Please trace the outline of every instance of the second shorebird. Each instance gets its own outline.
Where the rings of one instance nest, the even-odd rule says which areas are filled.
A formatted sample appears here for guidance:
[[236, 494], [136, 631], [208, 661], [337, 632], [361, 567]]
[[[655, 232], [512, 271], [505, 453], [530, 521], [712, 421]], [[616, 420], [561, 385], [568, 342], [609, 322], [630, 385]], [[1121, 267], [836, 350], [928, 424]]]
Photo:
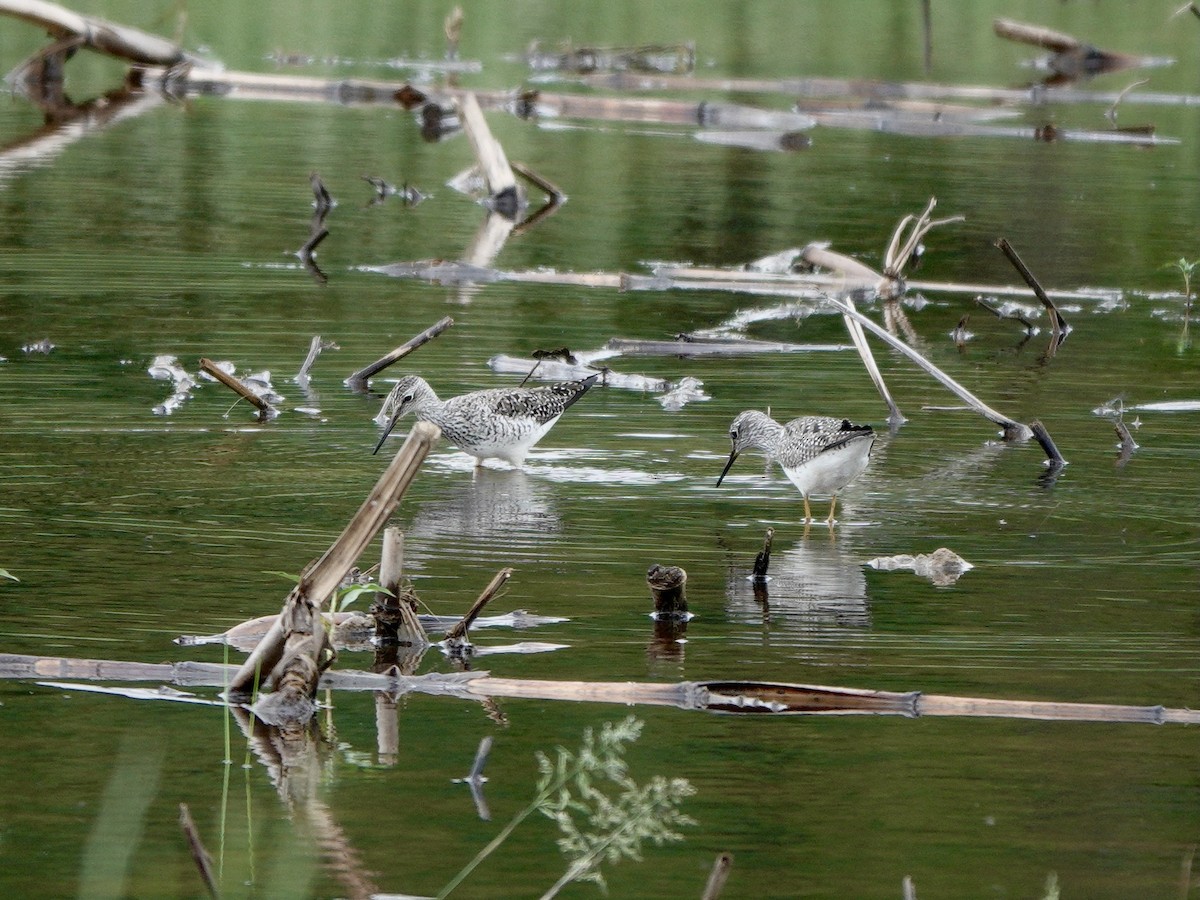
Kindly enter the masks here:
[[460, 449], [476, 458], [477, 468], [488, 458], [502, 459], [519, 468], [531, 448], [552, 428], [564, 411], [583, 395], [596, 381], [599, 375], [533, 388], [505, 388], [482, 390], [460, 395], [441, 401], [423, 378], [413, 375], [401, 377], [389, 394], [375, 420], [386, 427], [373, 452], [377, 452], [402, 416], [412, 411], [418, 420], [431, 422], [439, 427], [446, 438]]
[[783, 425], [759, 411], [745, 411], [738, 415], [730, 426], [731, 454], [717, 483], [718, 487], [741, 452], [751, 448], [761, 450], [768, 459], [779, 464], [788, 478], [800, 491], [804, 500], [805, 522], [811, 521], [810, 495], [830, 495], [832, 499], [827, 524], [833, 525], [838, 492], [865, 471], [876, 434], [870, 426], [852, 424], [846, 419], [816, 416], [799, 417]]

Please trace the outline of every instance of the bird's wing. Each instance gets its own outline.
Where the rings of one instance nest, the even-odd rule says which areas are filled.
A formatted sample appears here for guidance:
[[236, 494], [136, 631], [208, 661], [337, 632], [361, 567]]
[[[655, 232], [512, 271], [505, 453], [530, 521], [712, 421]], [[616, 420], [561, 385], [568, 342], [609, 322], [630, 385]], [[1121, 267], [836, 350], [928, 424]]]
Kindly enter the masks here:
[[846, 419], [820, 416], [809, 416], [792, 420], [784, 426], [786, 435], [790, 443], [808, 448], [807, 457], [810, 458], [818, 453], [837, 449], [856, 439], [874, 434], [873, 429], [866, 425], [854, 425]]
[[559, 416], [594, 384], [598, 376], [593, 375], [579, 380], [526, 389], [499, 389], [480, 392], [473, 397], [492, 413], [513, 418], [530, 418], [542, 424]]

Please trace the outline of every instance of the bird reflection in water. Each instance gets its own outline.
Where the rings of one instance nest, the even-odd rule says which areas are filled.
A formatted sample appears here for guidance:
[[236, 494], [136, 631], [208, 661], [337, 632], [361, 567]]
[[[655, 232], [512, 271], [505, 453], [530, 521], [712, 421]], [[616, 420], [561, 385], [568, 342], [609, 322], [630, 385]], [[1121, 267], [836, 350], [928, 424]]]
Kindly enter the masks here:
[[467, 548], [506, 558], [512, 548], [544, 547], [548, 536], [562, 531], [562, 522], [553, 502], [553, 494], [542, 480], [516, 469], [475, 468], [471, 479], [448, 482], [441, 496], [422, 503], [410, 526], [406, 530], [412, 557], [420, 556], [420, 548], [428, 548], [443, 540], [449, 542], [457, 555]]
[[867, 599], [867, 583], [860, 560], [844, 546], [845, 542], [806, 538], [791, 548], [772, 555], [767, 582], [756, 581], [749, 566], [731, 567], [726, 584], [726, 610], [730, 621], [770, 626], [773, 632], [792, 632], [808, 634], [835, 633], [848, 628], [869, 628], [871, 620]]

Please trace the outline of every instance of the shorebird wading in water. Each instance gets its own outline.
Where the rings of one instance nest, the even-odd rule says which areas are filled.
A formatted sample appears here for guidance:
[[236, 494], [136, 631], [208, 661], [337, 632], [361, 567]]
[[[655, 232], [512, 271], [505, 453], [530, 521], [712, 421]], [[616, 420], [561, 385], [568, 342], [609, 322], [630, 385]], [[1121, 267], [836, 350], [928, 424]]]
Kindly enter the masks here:
[[431, 422], [439, 427], [446, 439], [465, 452], [475, 457], [477, 468], [488, 458], [502, 459], [519, 468], [530, 450], [553, 426], [564, 412], [596, 382], [598, 374], [583, 379], [533, 388], [504, 388], [475, 391], [441, 401], [423, 378], [410, 375], [401, 378], [385, 400], [375, 421], [386, 427], [373, 452], [377, 452], [402, 416], [410, 412], [419, 420]]
[[718, 487], [738, 456], [748, 448], [761, 450], [768, 459], [779, 464], [788, 478], [800, 491], [804, 500], [805, 522], [812, 521], [809, 498], [812, 494], [832, 497], [828, 525], [833, 525], [838, 492], [860, 475], [867, 467], [875, 436], [870, 426], [852, 424], [846, 419], [816, 416], [800, 417], [782, 425], [766, 414], [756, 411], [744, 411], [735, 418], [729, 429], [732, 451], [717, 483]]

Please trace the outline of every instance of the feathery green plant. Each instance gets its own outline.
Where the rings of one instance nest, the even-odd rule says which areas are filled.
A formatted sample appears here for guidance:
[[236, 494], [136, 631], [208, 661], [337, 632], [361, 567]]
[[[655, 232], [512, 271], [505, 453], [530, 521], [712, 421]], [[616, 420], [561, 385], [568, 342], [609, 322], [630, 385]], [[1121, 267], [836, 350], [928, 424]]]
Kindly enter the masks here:
[[[554, 758], [538, 751], [539, 778], [534, 799], [437, 894], [439, 899], [447, 896], [535, 810], [554, 820], [564, 835], [557, 843], [570, 860], [566, 873], [542, 897], [553, 897], [568, 882], [585, 880], [605, 885], [599, 866], [605, 861], [614, 863], [624, 858], [640, 860], [642, 841], [650, 840], [659, 845], [683, 839], [676, 829], [696, 823], [677, 809], [680, 802], [695, 791], [686, 779], [655, 776], [646, 786], [639, 786], [629, 775], [624, 756], [627, 745], [640, 738], [643, 723], [632, 715], [618, 723], [604, 723], [598, 735], [590, 728], [586, 729], [578, 753], [559, 747]], [[618, 789], [613, 797], [600, 788], [607, 781]], [[577, 814], [586, 828], [576, 823]]]

